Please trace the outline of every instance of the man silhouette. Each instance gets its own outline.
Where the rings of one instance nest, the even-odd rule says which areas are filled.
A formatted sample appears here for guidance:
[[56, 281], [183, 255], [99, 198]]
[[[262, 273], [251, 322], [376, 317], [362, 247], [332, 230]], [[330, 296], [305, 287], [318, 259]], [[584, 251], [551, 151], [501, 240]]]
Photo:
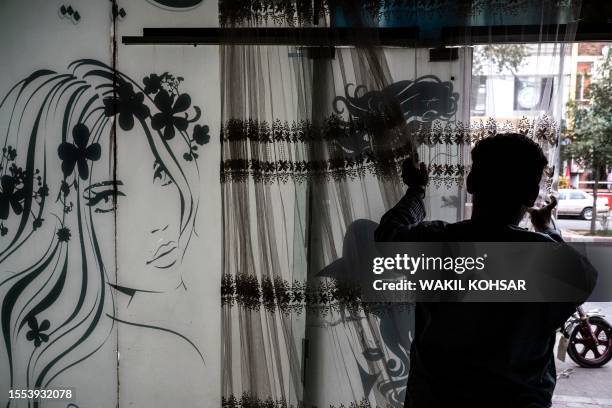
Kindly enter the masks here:
[[[411, 347], [411, 362], [405, 406], [410, 408], [439, 407], [503, 407], [522, 408], [549, 407], [556, 381], [553, 351], [556, 329], [575, 311], [576, 303], [416, 303], [415, 334]], [[551, 213], [556, 204], [554, 197], [543, 208], [532, 208], [539, 194], [539, 185], [547, 160], [541, 148], [528, 137], [518, 134], [500, 134], [477, 142], [472, 151], [472, 168], [467, 178], [467, 190], [473, 197], [472, 219], [451, 224], [441, 221], [425, 221], [424, 196], [428, 178], [426, 165], [409, 159], [404, 162], [402, 178], [409, 188], [398, 204], [383, 216], [375, 233], [376, 241], [462, 242], [539, 242], [562, 241], [560, 234], [551, 227]], [[536, 233], [517, 226], [528, 211]]]

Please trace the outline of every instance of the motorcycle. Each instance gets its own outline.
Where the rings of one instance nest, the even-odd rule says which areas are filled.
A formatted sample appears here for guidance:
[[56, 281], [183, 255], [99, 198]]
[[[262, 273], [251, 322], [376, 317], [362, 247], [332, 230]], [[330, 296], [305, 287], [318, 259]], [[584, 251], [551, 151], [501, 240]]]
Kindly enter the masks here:
[[604, 319], [604, 316], [599, 309], [585, 312], [581, 305], [576, 310], [576, 311], [564, 324], [560, 330], [561, 334], [557, 355], [560, 360], [565, 361], [565, 353], [577, 364], [582, 367], [589, 368], [596, 368], [601, 367], [612, 359], [612, 327], [609, 322]]

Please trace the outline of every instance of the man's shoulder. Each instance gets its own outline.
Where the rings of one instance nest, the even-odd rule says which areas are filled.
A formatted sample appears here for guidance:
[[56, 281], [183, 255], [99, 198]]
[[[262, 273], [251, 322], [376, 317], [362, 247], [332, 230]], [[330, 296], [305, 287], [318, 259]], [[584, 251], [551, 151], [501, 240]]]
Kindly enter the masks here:
[[510, 233], [521, 239], [518, 241], [527, 242], [555, 242], [551, 237], [543, 233], [534, 231], [530, 231], [526, 229], [516, 226], [508, 226], [508, 230], [512, 232]]
[[406, 231], [402, 231], [396, 238], [397, 241], [413, 241], [450, 242], [554, 242], [556, 241], [545, 234], [528, 230], [517, 226], [507, 225], [496, 227], [475, 223], [471, 220], [467, 220], [451, 223], [440, 220], [424, 221], [412, 226]]
[[480, 241], [519, 242], [554, 242], [554, 240], [545, 234], [528, 230], [517, 226], [507, 225], [500, 227], [494, 227], [486, 225], [480, 225], [475, 223], [470, 220], [467, 220], [454, 223], [446, 224], [443, 233], [448, 241], [471, 241], [476, 242]]

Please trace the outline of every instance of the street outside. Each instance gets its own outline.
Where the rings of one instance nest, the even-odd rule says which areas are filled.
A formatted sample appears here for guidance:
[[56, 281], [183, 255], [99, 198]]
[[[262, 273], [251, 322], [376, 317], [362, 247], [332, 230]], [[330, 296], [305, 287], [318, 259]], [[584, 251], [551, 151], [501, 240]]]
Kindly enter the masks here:
[[[590, 369], [578, 367], [568, 356], [564, 362], [556, 359], [557, 374], [558, 378], [553, 401], [553, 408], [576, 408], [580, 407], [589, 408], [612, 408], [612, 362], [601, 368]], [[576, 217], [557, 219], [557, 227], [562, 230], [581, 231], [588, 231], [590, 227], [590, 221], [580, 219]], [[583, 306], [587, 311], [596, 308], [601, 308], [608, 321], [612, 321], [612, 302], [606, 303], [587, 303]], [[601, 222], [596, 222], [597, 230], [602, 231]]]
[[[553, 399], [553, 408], [576, 408], [580, 407], [589, 408], [612, 408], [612, 362], [600, 368], [581, 368], [567, 356], [565, 362], [555, 359], [558, 379]], [[597, 308], [600, 308], [608, 321], [612, 321], [612, 302], [605, 303], [586, 303], [583, 308], [587, 311]]]
[[[590, 229], [591, 221], [584, 220], [577, 217], [565, 217], [563, 218], [558, 218], [556, 221], [557, 227], [562, 230], [583, 231], [589, 231]], [[603, 229], [600, 221], [596, 221], [596, 227], [599, 232]], [[609, 226], [612, 227], [612, 225]]]

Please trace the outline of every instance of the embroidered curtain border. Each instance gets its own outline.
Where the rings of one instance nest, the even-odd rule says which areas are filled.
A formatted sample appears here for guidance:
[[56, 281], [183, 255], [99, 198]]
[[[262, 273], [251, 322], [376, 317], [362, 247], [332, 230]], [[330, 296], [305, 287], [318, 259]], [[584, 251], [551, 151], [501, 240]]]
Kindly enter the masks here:
[[[281, 159], [277, 160], [264, 160], [247, 156], [223, 158], [221, 165], [221, 183], [242, 182], [252, 178], [257, 183], [284, 183], [291, 181], [300, 183], [310, 179], [321, 180], [339, 180], [354, 179], [370, 174], [383, 179], [395, 177], [404, 159], [409, 156], [411, 149], [409, 143], [396, 148], [384, 148], [346, 154], [336, 154], [326, 159], [310, 160]], [[221, 136], [223, 144], [246, 142], [257, 145], [278, 146], [278, 151], [282, 152], [290, 146], [306, 149], [310, 143], [339, 143], [343, 140], [367, 136], [373, 127], [356, 120], [344, 121], [334, 114], [320, 127], [307, 121], [293, 122], [276, 120], [271, 123], [252, 119], [245, 120], [233, 119], [227, 121], [222, 128]], [[475, 121], [470, 124], [441, 122], [408, 124], [409, 137], [417, 142], [417, 147], [456, 146], [470, 145], [482, 139], [501, 133], [513, 132], [527, 135], [542, 145], [553, 147], [558, 145], [559, 129], [557, 122], [547, 115], [536, 119], [521, 118], [517, 123], [492, 119]], [[428, 169], [434, 185], [461, 183], [470, 166], [460, 163], [431, 163]]]

